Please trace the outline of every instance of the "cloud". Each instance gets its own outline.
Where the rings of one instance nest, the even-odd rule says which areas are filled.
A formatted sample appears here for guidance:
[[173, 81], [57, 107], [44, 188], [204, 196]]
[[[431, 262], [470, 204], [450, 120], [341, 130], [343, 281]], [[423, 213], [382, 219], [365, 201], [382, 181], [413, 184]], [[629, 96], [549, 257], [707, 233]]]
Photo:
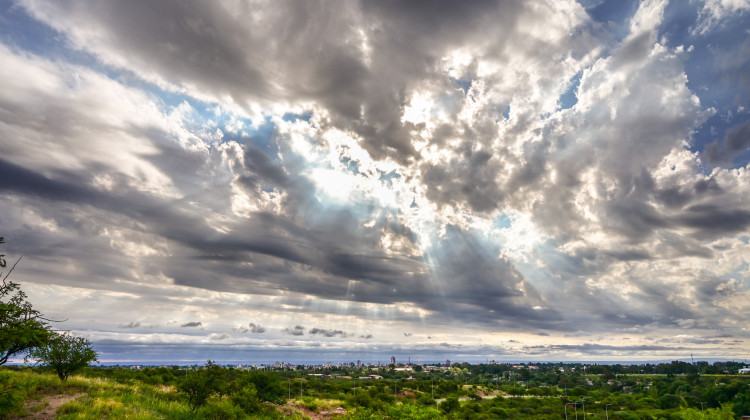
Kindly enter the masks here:
[[302, 326], [296, 325], [293, 329], [287, 328], [284, 329], [283, 332], [290, 335], [296, 336], [300, 336], [304, 335], [304, 330], [306, 329]]
[[[137, 329], [141, 324], [121, 319], [212, 319], [211, 324], [169, 322], [151, 329], [156, 341], [187, 340], [174, 325], [204, 327], [206, 336], [227, 346], [257, 340], [274, 349], [280, 336], [293, 346], [323, 337], [378, 338], [379, 346], [400, 343], [407, 334], [469, 347], [471, 340], [508, 341], [490, 333], [512, 334], [525, 344], [565, 337], [580, 344], [587, 334], [648, 335], [721, 330], [746, 340], [748, 227], [748, 125], [742, 87], [745, 45], [724, 47], [720, 31], [742, 26], [745, 6], [717, 0], [689, 6], [646, 0], [610, 16], [601, 8], [560, 0], [535, 8], [521, 2], [350, 3], [334, 7], [325, 3], [175, 4], [91, 4], [82, 0], [58, 1], [23, 1], [8, 9], [0, 46], [4, 87], [0, 94], [0, 216], [10, 253], [35, 262], [23, 272], [24, 285], [46, 311], [62, 315], [82, 330]], [[715, 45], [711, 78], [698, 71], [708, 44]], [[373, 333], [347, 335], [343, 329], [283, 328], [299, 322]], [[28, 39], [44, 39], [54, 56]], [[230, 330], [264, 336], [227, 337]], [[549, 347], [548, 352], [574, 352], [578, 349]], [[686, 30], [674, 30], [675, 13]]]
[[255, 323], [251, 323], [249, 324], [250, 330], [250, 332], [259, 334], [261, 333], [265, 333], [266, 331], [267, 330], [263, 327], [259, 325], [253, 324]]
[[196, 327], [200, 327], [202, 326], [202, 322], [198, 322], [193, 321], [185, 323], [184, 323], [179, 326], [182, 328], [191, 327], [189, 328]]
[[693, 31], [701, 34], [705, 34], [716, 27], [721, 22], [728, 17], [734, 16], [741, 14], [750, 9], [750, 3], [744, 0], [705, 0], [699, 17], [699, 21], [693, 29]]
[[209, 335], [209, 339], [218, 341], [223, 340], [230, 338], [230, 336], [224, 333], [213, 333]]
[[715, 141], [707, 145], [703, 153], [707, 162], [714, 165], [731, 166], [733, 160], [738, 154], [747, 153], [750, 148], [750, 121], [748, 121], [734, 126], [729, 129], [722, 141]]
[[322, 335], [326, 337], [334, 337], [338, 335], [343, 338], [347, 338], [347, 333], [341, 330], [335, 330], [325, 329], [313, 328], [308, 331], [309, 334], [314, 335]]

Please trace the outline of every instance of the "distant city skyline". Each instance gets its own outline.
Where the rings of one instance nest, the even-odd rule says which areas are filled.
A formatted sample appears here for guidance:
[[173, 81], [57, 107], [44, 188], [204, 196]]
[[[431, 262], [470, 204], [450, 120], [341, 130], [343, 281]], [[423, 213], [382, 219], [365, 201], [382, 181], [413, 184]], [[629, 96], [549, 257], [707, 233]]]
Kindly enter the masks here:
[[738, 360], [750, 355], [750, 2], [722, 0], [367, 1], [181, 1], [1, 0], [0, 13], [0, 229], [8, 262], [24, 257], [12, 274], [35, 307], [64, 329], [91, 340], [102, 361], [197, 360], [389, 360], [391, 356], [425, 360], [563, 361]]

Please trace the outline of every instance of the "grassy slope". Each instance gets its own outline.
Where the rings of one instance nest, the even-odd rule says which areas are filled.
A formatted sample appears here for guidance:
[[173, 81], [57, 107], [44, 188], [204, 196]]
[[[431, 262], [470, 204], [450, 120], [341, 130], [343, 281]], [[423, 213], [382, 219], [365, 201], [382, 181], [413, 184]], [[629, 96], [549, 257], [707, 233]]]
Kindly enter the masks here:
[[178, 418], [190, 418], [190, 411], [187, 405], [181, 402], [175, 390], [144, 385], [125, 385], [106, 380], [73, 376], [63, 383], [53, 374], [36, 373], [29, 370], [18, 370], [0, 369], [0, 418], [7, 418], [13, 416], [34, 415], [24, 406], [27, 402], [42, 401], [46, 396], [62, 394], [84, 394], [75, 400], [63, 404], [57, 413], [64, 418], [79, 418], [124, 417], [141, 419]]
[[[39, 373], [29, 370], [21, 370], [0, 368], [0, 419], [25, 417], [34, 418], [36, 411], [42, 408], [44, 399], [58, 394], [81, 395], [74, 400], [64, 403], [57, 412], [57, 419], [88, 419], [111, 418], [146, 419], [183, 419], [210, 418], [218, 415], [219, 418], [247, 418], [227, 401], [216, 399], [197, 412], [193, 412], [173, 387], [152, 386], [140, 383], [132, 384], [123, 384], [104, 379], [73, 376], [65, 382], [61, 382], [54, 374]], [[270, 406], [266, 412], [253, 414], [252, 418], [282, 418], [282, 414]], [[301, 418], [293, 413], [292, 417]]]

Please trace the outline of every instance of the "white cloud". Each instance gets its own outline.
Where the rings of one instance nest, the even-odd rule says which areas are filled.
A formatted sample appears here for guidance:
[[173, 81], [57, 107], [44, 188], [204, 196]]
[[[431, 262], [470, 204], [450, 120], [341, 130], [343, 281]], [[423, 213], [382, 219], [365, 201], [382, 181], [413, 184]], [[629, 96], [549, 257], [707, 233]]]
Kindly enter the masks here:
[[702, 34], [705, 34], [720, 25], [723, 20], [742, 13], [750, 9], [750, 0], [705, 0], [703, 8], [700, 13], [700, 19], [692, 31]]

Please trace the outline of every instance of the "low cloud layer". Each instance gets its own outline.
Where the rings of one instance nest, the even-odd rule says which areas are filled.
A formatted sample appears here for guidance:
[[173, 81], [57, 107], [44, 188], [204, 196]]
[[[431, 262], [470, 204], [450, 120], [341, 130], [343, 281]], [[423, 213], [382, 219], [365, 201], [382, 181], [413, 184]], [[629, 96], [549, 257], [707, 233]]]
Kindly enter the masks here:
[[[19, 0], [2, 6], [0, 32], [0, 147], [0, 226], [7, 257], [25, 256], [14, 275], [41, 311], [91, 336], [112, 357], [134, 350], [120, 334], [143, 333], [138, 342], [199, 349], [232, 346], [254, 352], [311, 345], [348, 355], [376, 345], [380, 350], [490, 352], [509, 357], [626, 356], [630, 353], [677, 357], [692, 353], [736, 358], [749, 339], [750, 314], [750, 177], [750, 82], [745, 71], [750, 60], [749, 7], [735, 2], [643, 0], [628, 8], [555, 0], [539, 8], [524, 2], [354, 2], [334, 6], [328, 2], [98, 3], [81, 0]], [[692, 336], [679, 343], [652, 343], [649, 336]], [[613, 343], [604, 347], [591, 345], [595, 336]], [[714, 341], [722, 333], [740, 342]]]

